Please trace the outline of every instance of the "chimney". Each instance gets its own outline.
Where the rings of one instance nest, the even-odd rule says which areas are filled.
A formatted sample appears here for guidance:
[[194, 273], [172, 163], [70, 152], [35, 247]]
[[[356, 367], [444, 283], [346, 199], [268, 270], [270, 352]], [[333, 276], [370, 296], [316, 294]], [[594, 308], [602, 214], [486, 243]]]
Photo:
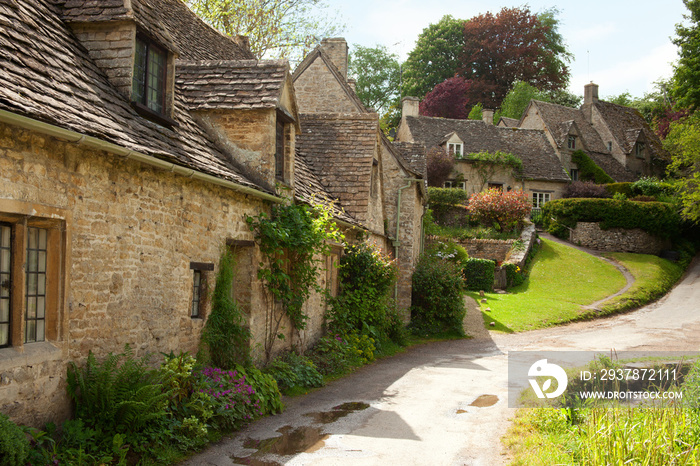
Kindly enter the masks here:
[[584, 86], [584, 105], [588, 105], [590, 104], [597, 103], [599, 99], [598, 96], [598, 92], [599, 86], [592, 82]]
[[347, 80], [347, 83], [352, 90], [356, 92], [356, 80], [351, 78]]
[[329, 56], [334, 65], [338, 68], [343, 78], [347, 80], [348, 64], [348, 46], [346, 40], [343, 38], [326, 38], [321, 41], [321, 47], [325, 53]]
[[401, 100], [402, 104], [402, 119], [409, 116], [418, 117], [419, 115], [419, 104], [420, 100], [416, 97], [411, 96], [407, 96]]
[[493, 125], [494, 111], [493, 109], [488, 109], [484, 108], [483, 110], [482, 108], [482, 120], [488, 125]]

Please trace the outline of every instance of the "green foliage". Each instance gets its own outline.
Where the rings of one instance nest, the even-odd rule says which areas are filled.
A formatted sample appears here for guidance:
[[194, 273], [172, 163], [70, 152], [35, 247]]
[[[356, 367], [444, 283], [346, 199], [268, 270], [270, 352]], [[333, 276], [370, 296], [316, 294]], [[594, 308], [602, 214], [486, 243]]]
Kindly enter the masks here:
[[285, 392], [297, 386], [305, 388], [322, 387], [324, 383], [323, 376], [318, 370], [312, 360], [306, 356], [300, 355], [293, 351], [290, 351], [273, 360], [264, 370], [264, 372], [271, 375], [276, 381], [281, 391]]
[[282, 413], [284, 407], [280, 391], [274, 378], [268, 374], [263, 373], [261, 370], [254, 367], [243, 368], [237, 366], [237, 371], [241, 374], [246, 377], [247, 382], [253, 387], [254, 391], [253, 398], [258, 403], [259, 413], [261, 415]]
[[426, 157], [428, 184], [432, 187], [441, 187], [445, 181], [449, 178], [453, 171], [455, 164], [455, 157], [439, 147], [433, 147], [428, 150]]
[[[211, 424], [218, 429], [223, 430], [237, 429], [248, 423], [255, 417], [264, 413], [260, 400], [255, 397], [255, 388], [248, 382], [245, 370], [239, 366], [232, 370], [227, 370], [210, 367], [204, 367], [195, 374], [197, 381], [197, 391], [203, 393], [209, 397], [210, 408], [212, 412]], [[197, 426], [190, 423], [187, 429], [194, 429], [197, 434]]]
[[505, 97], [501, 105], [501, 111], [500, 116], [509, 118], [520, 119], [527, 108], [531, 100], [550, 101], [547, 93], [539, 90], [528, 83], [524, 82], [517, 82]]
[[[672, 164], [668, 167], [669, 173], [675, 175], [679, 180], [679, 195], [681, 200], [683, 217], [694, 223], [700, 223], [700, 113], [696, 113], [691, 116], [671, 124], [671, 129], [667, 137], [664, 141], [664, 146], [672, 155]], [[693, 1], [694, 8], [700, 8], [700, 1]]]
[[249, 348], [250, 332], [244, 321], [242, 312], [240, 308], [230, 295], [231, 285], [233, 281], [234, 258], [230, 251], [226, 250], [221, 255], [212, 302], [212, 309], [203, 330], [201, 340], [206, 349], [206, 355], [214, 366], [227, 369], [233, 368], [237, 364], [248, 364], [250, 360]]
[[618, 200], [627, 200], [627, 196], [623, 193], [619, 192], [617, 192], [613, 195], [613, 199]]
[[422, 98], [437, 85], [450, 78], [454, 77], [458, 70], [459, 59], [463, 51], [464, 41], [463, 29], [465, 21], [446, 14], [438, 23], [429, 25], [418, 37], [415, 47], [409, 54], [407, 59], [403, 66], [403, 72], [402, 95]]
[[579, 169], [579, 179], [582, 181], [593, 181], [598, 184], [614, 183], [614, 180], [601, 169], [586, 153], [581, 150], [575, 150], [571, 156], [572, 162], [576, 163]]
[[506, 263], [502, 266], [506, 269], [507, 285], [508, 288], [521, 285], [525, 280], [526, 276], [520, 268], [520, 267], [515, 264], [511, 263]]
[[530, 202], [526, 193], [519, 190], [504, 192], [498, 189], [493, 188], [483, 192], [474, 194], [470, 199], [467, 209], [472, 218], [488, 226], [493, 226], [500, 231], [511, 231], [516, 230], [521, 227], [524, 219], [528, 216], [532, 209]]
[[29, 455], [29, 442], [24, 433], [21, 427], [12, 422], [5, 414], [0, 413], [0, 466], [23, 466], [27, 463], [27, 459]]
[[348, 70], [352, 78], [356, 79], [356, 92], [363, 104], [369, 108], [374, 109], [382, 116], [389, 111], [391, 106], [399, 104], [400, 67], [397, 55], [389, 52], [385, 46], [381, 45], [374, 47], [364, 47], [354, 43], [352, 52], [349, 56]]
[[273, 301], [281, 304], [284, 314], [276, 315], [273, 310], [268, 312], [266, 329], [265, 348], [268, 359], [274, 342], [277, 338], [283, 315], [287, 316], [297, 331], [305, 328], [307, 317], [302, 310], [312, 291], [323, 292], [317, 281], [319, 270], [320, 256], [329, 254], [329, 242], [338, 242], [342, 240], [342, 236], [333, 220], [330, 209], [320, 204], [313, 206], [290, 203], [273, 205], [271, 217], [262, 212], [257, 217], [245, 216], [246, 221], [250, 229], [254, 234], [264, 258], [259, 267], [258, 276], [271, 296]]
[[85, 366], [81, 369], [74, 362], [68, 365], [68, 393], [76, 405], [76, 416], [104, 436], [110, 437], [116, 434], [126, 434], [127, 443], [137, 443], [153, 440], [150, 430], [159, 424], [165, 417], [170, 392], [163, 391], [161, 386], [162, 378], [159, 373], [148, 368], [147, 357], [136, 359], [127, 344], [124, 353], [115, 355], [111, 353], [99, 364], [93, 353], [89, 353]]
[[395, 264], [374, 245], [367, 243], [346, 246], [345, 253], [341, 258], [338, 272], [340, 287], [340, 292], [337, 297], [330, 299], [331, 306], [327, 315], [329, 322], [329, 326], [333, 331], [348, 334], [354, 332], [371, 333], [379, 337], [386, 325], [387, 313], [390, 306], [390, 295], [397, 276], [397, 270]]
[[453, 241], [450, 240], [446, 241], [439, 241], [431, 246], [427, 251], [430, 255], [438, 257], [442, 259], [450, 261], [461, 267], [462, 267], [469, 257], [467, 250], [462, 246]]
[[456, 188], [448, 188], [428, 187], [428, 201], [432, 207], [435, 204], [460, 205], [466, 205], [469, 197], [467, 192], [465, 190]]
[[677, 234], [681, 221], [680, 217], [672, 205], [658, 202], [636, 202], [611, 199], [560, 199], [546, 203], [543, 208], [544, 226], [549, 230], [554, 218], [556, 223], [565, 225], [573, 229], [578, 221], [587, 222], [600, 222], [601, 229], [616, 228], [632, 229], [639, 228], [651, 234], [664, 238], [672, 237]]
[[480, 291], [492, 291], [495, 278], [495, 264], [492, 260], [473, 258], [469, 258], [464, 265], [463, 273], [464, 275], [465, 286], [467, 290]]
[[354, 332], [349, 334], [336, 333], [327, 335], [321, 338], [314, 346], [308, 355], [320, 372], [325, 375], [339, 375], [350, 371], [352, 368], [360, 366], [374, 360], [375, 342], [371, 337]]
[[688, 21], [676, 25], [676, 37], [673, 41], [679, 48], [679, 59], [674, 71], [672, 95], [677, 99], [679, 106], [696, 110], [700, 105], [700, 64], [697, 57], [700, 53], [700, 0], [683, 0], [688, 12], [684, 17]]
[[186, 3], [198, 16], [218, 30], [233, 38], [241, 35], [249, 37], [251, 51], [257, 58], [289, 58], [293, 62], [297, 62], [316, 45], [320, 37], [338, 37], [345, 27], [336, 24], [334, 19], [327, 18], [321, 10], [327, 6], [320, 0], [275, 0], [263, 2], [250, 0], [232, 2], [224, 0], [187, 0]]
[[476, 103], [478, 104], [473, 105], [467, 117], [467, 119], [471, 120], [475, 120], [479, 121], [483, 119], [483, 105], [480, 103]]
[[485, 185], [495, 174], [500, 169], [511, 169], [514, 177], [518, 177], [522, 170], [522, 160], [516, 156], [512, 154], [499, 151], [494, 152], [488, 152], [470, 153], [466, 157], [476, 172], [481, 182], [479, 190], [480, 192]]
[[436, 255], [426, 252], [420, 257], [412, 278], [413, 290], [412, 294], [411, 327], [421, 333], [430, 333], [453, 332], [459, 335], [464, 335], [463, 320], [466, 312], [463, 299], [464, 285], [460, 265], [453, 261], [443, 259]]
[[633, 192], [632, 187], [633, 183], [629, 182], [621, 182], [617, 183], [610, 183], [605, 185], [606, 190], [611, 194], [615, 195], [619, 193], [624, 195], [627, 197], [633, 197]]
[[667, 191], [667, 186], [655, 177], [643, 177], [636, 181], [632, 185], [632, 189], [635, 194], [654, 197], [658, 196], [662, 194], [669, 194]]

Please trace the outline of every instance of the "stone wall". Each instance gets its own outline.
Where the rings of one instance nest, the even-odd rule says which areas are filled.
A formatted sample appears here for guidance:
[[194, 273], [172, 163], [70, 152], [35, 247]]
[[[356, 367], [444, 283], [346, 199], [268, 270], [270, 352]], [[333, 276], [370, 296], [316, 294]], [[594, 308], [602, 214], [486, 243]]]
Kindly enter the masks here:
[[[52, 223], [56, 225], [64, 245], [61, 275], [66, 284], [56, 296], [47, 296], [47, 300], [58, 300], [55, 332], [47, 335], [47, 342], [23, 344], [19, 338], [12, 347], [0, 349], [0, 411], [25, 424], [36, 425], [65, 418], [69, 409], [65, 388], [66, 364], [70, 361], [82, 362], [91, 350], [99, 358], [110, 352], [120, 352], [128, 342], [139, 356], [145, 353], [196, 352], [209, 308], [205, 302], [202, 318], [190, 318], [193, 282], [192, 262], [218, 264], [221, 250], [230, 240], [249, 245], [247, 263], [241, 262], [239, 280], [232, 286], [248, 297], [249, 324], [255, 338], [251, 345], [256, 359], [260, 360], [260, 337], [266, 325], [265, 303], [256, 268], [261, 257], [243, 217], [269, 211], [269, 205], [258, 198], [134, 162], [108, 153], [96, 151], [6, 125], [0, 125], [0, 213], [11, 221]], [[298, 340], [291, 338], [276, 342], [275, 351], [292, 344], [310, 345], [321, 332], [323, 307], [321, 295], [313, 295], [305, 310], [311, 317], [309, 329]], [[214, 289], [215, 271], [204, 272], [209, 288]]]
[[294, 87], [300, 113], [359, 113], [358, 109], [335, 78], [329, 71], [320, 55], [303, 73], [295, 78]]
[[595, 250], [608, 251], [630, 252], [646, 254], [659, 254], [662, 250], [671, 248], [670, 242], [651, 235], [640, 229], [633, 229], [629, 230], [618, 228], [612, 228], [604, 231], [600, 228], [598, 223], [584, 222], [578, 222], [576, 227], [571, 233], [570, 242]]
[[475, 239], [466, 239], [458, 242], [461, 245], [466, 249], [470, 257], [493, 260], [497, 262], [501, 262], [505, 260], [513, 244], [514, 240]]

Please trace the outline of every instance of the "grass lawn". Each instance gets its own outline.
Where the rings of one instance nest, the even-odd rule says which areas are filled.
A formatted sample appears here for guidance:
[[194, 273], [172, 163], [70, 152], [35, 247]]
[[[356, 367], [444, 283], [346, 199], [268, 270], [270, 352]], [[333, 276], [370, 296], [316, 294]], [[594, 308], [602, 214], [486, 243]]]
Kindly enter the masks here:
[[[531, 266], [529, 278], [521, 285], [510, 289], [508, 294], [486, 293], [487, 303], [481, 304], [482, 314], [488, 329], [506, 332], [516, 332], [536, 329], [574, 320], [580, 319], [582, 315], [581, 306], [590, 304], [615, 293], [622, 289], [626, 283], [624, 276], [612, 265], [598, 258], [564, 245], [544, 239], [542, 246]], [[469, 293], [473, 297], [479, 301], [478, 293]], [[495, 322], [495, 327], [488, 326], [490, 322]], [[488, 307], [492, 308], [490, 312], [484, 311]]]
[[609, 257], [623, 265], [635, 277], [635, 282], [627, 292], [605, 303], [602, 308], [603, 314], [609, 314], [639, 307], [656, 299], [668, 292], [683, 274], [683, 270], [681, 266], [670, 261], [651, 255], [624, 253], [610, 253]]

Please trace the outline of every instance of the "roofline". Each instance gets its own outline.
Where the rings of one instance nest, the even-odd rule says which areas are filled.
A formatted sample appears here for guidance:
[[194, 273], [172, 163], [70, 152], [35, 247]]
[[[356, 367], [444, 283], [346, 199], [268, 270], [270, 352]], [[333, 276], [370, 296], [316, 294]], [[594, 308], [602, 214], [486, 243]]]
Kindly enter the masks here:
[[96, 149], [106, 151], [126, 159], [130, 159], [156, 167], [184, 176], [220, 186], [257, 197], [263, 200], [278, 203], [284, 202], [283, 198], [246, 186], [196, 170], [171, 163], [100, 139], [73, 131], [0, 109], [0, 122], [9, 124], [75, 143]]

